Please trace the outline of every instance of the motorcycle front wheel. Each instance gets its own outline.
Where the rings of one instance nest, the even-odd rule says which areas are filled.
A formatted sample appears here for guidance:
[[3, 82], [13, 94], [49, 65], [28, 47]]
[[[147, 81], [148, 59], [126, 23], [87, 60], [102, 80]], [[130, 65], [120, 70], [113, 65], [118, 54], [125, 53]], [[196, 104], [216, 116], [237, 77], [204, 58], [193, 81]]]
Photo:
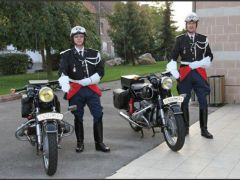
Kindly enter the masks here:
[[163, 131], [164, 137], [165, 140], [170, 149], [174, 151], [178, 151], [183, 147], [185, 140], [185, 128], [184, 121], [182, 115], [183, 114], [174, 114], [174, 110], [173, 110], [170, 108], [166, 110], [164, 114], [165, 114], [165, 123], [166, 123]]
[[57, 138], [57, 134], [55, 133], [44, 133], [43, 136], [43, 160], [45, 172], [50, 176], [54, 175], [57, 169], [58, 157], [58, 151]]

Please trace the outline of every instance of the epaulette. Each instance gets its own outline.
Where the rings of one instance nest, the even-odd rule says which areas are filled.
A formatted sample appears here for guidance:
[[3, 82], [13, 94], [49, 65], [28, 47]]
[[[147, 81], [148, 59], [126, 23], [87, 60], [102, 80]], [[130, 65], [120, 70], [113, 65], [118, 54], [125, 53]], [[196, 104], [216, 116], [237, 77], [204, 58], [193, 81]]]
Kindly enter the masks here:
[[60, 54], [62, 54], [72, 49], [66, 49], [68, 50], [61, 51]]
[[181, 35], [176, 36], [176, 38], [181, 38], [179, 37], [185, 36], [185, 34], [181, 34]]
[[93, 50], [91, 51], [100, 52], [98, 50], [90, 48], [87, 49], [89, 50]]
[[197, 33], [197, 35], [204, 37], [208, 37], [205, 35]]

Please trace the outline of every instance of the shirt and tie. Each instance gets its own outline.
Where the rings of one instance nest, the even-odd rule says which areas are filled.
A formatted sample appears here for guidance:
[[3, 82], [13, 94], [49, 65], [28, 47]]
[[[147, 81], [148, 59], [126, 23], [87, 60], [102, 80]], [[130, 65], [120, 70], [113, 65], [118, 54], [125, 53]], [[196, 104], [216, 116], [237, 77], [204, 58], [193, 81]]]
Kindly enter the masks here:
[[80, 50], [79, 48], [75, 47], [75, 48], [79, 54], [81, 60], [83, 60], [84, 52], [84, 47]]
[[192, 34], [188, 33], [189, 39], [190, 37], [191, 42], [194, 42], [195, 34], [195, 33]]

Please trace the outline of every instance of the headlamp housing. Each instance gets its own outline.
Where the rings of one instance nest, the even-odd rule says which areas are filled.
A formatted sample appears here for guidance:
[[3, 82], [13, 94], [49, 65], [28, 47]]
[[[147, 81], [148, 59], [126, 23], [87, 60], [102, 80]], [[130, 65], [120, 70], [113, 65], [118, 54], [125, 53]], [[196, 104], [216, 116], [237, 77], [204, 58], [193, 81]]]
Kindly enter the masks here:
[[163, 77], [161, 80], [161, 84], [162, 88], [166, 90], [170, 90], [172, 88], [173, 84], [173, 82], [171, 78], [169, 77]]
[[54, 94], [52, 89], [48, 87], [42, 87], [39, 92], [39, 97], [41, 101], [46, 103], [51, 102], [54, 98]]

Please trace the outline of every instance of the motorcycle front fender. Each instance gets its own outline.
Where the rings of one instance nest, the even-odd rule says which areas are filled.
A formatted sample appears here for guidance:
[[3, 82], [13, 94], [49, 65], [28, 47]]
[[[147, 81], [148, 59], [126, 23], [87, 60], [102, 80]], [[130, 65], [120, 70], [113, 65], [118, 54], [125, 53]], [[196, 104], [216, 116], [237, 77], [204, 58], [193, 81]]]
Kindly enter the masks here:
[[174, 115], [179, 114], [183, 114], [183, 113], [180, 106], [177, 104], [172, 104], [168, 106], [172, 109], [172, 110], [174, 113]]
[[58, 131], [57, 124], [56, 122], [52, 121], [46, 121], [48, 122], [44, 123], [44, 128], [46, 133], [56, 133]]

